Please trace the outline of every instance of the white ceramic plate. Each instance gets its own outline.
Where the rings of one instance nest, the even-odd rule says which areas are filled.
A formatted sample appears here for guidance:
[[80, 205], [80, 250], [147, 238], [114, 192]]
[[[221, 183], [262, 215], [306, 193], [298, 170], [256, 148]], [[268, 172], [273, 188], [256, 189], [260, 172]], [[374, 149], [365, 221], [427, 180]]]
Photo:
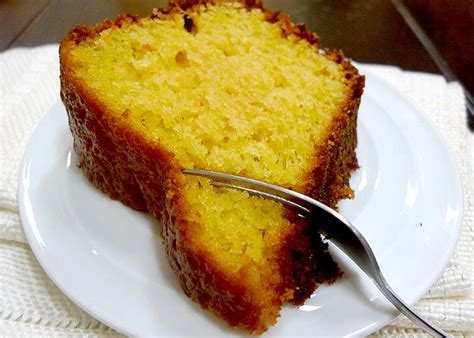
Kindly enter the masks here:
[[[226, 328], [223, 323], [191, 301], [184, 295], [167, 263], [155, 221], [145, 214], [136, 212], [107, 197], [92, 186], [77, 167], [65, 110], [59, 102], [46, 115], [37, 127], [26, 150], [20, 173], [19, 197], [21, 217], [28, 240], [40, 264], [61, 290], [84, 310], [120, 332], [131, 335], [237, 336], [243, 333]], [[439, 276], [452, 254], [458, 237], [462, 215], [463, 196], [457, 168], [448, 147], [430, 122], [415, 106], [379, 79], [369, 74], [361, 108], [358, 127], [359, 141], [357, 152], [361, 167], [352, 177], [351, 183], [356, 192], [356, 199], [340, 202], [341, 212], [358, 227], [372, 246], [388, 282], [407, 303], [412, 304], [423, 295]], [[383, 298], [365, 275], [349, 260], [333, 247], [333, 254], [345, 272], [345, 277], [334, 285], [321, 287], [301, 308], [285, 307], [277, 324], [266, 332], [264, 336], [338, 336], [350, 334], [366, 335], [389, 323], [397, 313]]]

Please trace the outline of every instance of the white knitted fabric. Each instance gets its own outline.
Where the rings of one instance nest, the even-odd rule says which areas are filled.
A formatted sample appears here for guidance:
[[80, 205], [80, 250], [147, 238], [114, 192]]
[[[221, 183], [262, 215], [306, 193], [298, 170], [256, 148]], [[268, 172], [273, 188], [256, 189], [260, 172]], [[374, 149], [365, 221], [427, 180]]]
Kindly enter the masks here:
[[[30, 250], [21, 227], [16, 196], [20, 161], [25, 147], [35, 125], [47, 111], [59, 98], [59, 85], [58, 46], [53, 45], [27, 49], [13, 49], [0, 54], [0, 241], [0, 334], [5, 336], [24, 335], [72, 336], [77, 335], [101, 336], [118, 334], [82, 311], [63, 295], [42, 270]], [[447, 84], [440, 76], [402, 71], [394, 67], [380, 66], [366, 66], [369, 70], [383, 78], [409, 97], [430, 115], [449, 143], [456, 157], [464, 181], [465, 203], [465, 218], [459, 243], [455, 254], [438, 283], [434, 285], [424, 299], [415, 306], [421, 313], [446, 330], [455, 330], [455, 336], [474, 335], [474, 295], [471, 287], [474, 265], [473, 254], [474, 240], [472, 181], [472, 135], [469, 135], [466, 128], [462, 90], [458, 84]], [[399, 336], [406, 335], [417, 337], [421, 331], [410, 329], [411, 324], [403, 318], [398, 318], [393, 325], [380, 330], [377, 334]]]

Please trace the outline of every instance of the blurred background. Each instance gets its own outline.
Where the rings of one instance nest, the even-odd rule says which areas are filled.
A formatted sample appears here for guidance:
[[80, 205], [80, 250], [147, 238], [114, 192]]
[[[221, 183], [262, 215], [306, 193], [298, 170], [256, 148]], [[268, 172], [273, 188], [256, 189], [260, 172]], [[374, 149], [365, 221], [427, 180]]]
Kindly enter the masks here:
[[[452, 75], [456, 76], [473, 95], [474, 91], [474, 0], [289, 0], [285, 1], [265, 0], [266, 6], [273, 10], [280, 9], [290, 14], [294, 22], [303, 22], [319, 35], [324, 46], [333, 49], [342, 49], [347, 56], [359, 62], [375, 63], [396, 65], [404, 69], [438, 73], [452, 70]], [[129, 13], [141, 16], [150, 15], [152, 8], [164, 5], [168, 1], [148, 0], [0, 0], [0, 51], [10, 48], [22, 46], [35, 46], [50, 43], [58, 43], [65, 34], [73, 27], [82, 24], [94, 24], [107, 18], [111, 19], [122, 13]]]

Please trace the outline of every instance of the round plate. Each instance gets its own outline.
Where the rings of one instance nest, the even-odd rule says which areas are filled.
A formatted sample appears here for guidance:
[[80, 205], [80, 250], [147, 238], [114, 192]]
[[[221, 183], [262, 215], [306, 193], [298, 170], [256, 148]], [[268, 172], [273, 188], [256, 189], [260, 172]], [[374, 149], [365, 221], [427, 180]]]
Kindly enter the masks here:
[[[22, 223], [32, 249], [45, 271], [64, 293], [87, 312], [118, 331], [129, 335], [238, 336], [244, 333], [228, 328], [223, 322], [199, 307], [185, 296], [167, 263], [156, 223], [150, 216], [134, 211], [107, 197], [92, 186], [77, 167], [65, 111], [62, 103], [56, 103], [38, 125], [25, 152], [20, 174], [19, 199]], [[420, 298], [437, 279], [447, 263], [455, 247], [461, 225], [463, 197], [460, 179], [454, 159], [446, 144], [428, 119], [409, 101], [376, 77], [368, 73], [365, 92], [359, 113], [357, 153], [361, 168], [352, 175], [351, 184], [356, 193], [356, 199], [341, 201], [340, 210], [361, 231], [373, 248], [385, 277], [394, 290], [410, 305]], [[343, 254], [331, 247], [334, 256], [346, 275], [334, 285], [322, 287], [300, 308], [285, 306], [277, 324], [266, 332], [264, 336], [339, 336], [351, 334], [366, 335], [389, 323], [398, 314], [365, 275]]]

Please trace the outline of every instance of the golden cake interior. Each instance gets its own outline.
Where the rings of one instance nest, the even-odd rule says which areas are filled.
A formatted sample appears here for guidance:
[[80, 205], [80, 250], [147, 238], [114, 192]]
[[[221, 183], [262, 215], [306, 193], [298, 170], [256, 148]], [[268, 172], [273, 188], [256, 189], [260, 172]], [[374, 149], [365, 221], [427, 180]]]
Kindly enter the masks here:
[[[314, 163], [315, 145], [322, 141], [329, 125], [349, 91], [343, 68], [325, 57], [305, 40], [292, 35], [284, 37], [280, 27], [267, 21], [260, 9], [244, 9], [240, 3], [229, 3], [216, 6], [202, 6], [190, 16], [175, 15], [163, 20], [149, 18], [141, 19], [136, 24], [102, 30], [99, 37], [84, 40], [70, 52], [69, 61], [74, 65], [71, 76], [87, 83], [90, 96], [108, 107], [117, 120], [123, 121], [153, 144], [157, 144], [173, 153], [183, 168], [203, 168], [256, 178], [301, 191], [305, 175]], [[251, 290], [260, 291], [250, 296], [258, 303], [268, 308], [268, 321], [273, 322], [277, 307], [292, 296], [290, 291], [279, 295], [280, 299], [275, 301], [274, 287], [281, 283], [276, 254], [294, 225], [284, 217], [284, 208], [279, 204], [240, 192], [214, 188], [202, 179], [184, 176], [186, 198], [189, 208], [190, 233], [197, 250], [209, 252], [218, 266], [230, 276], [244, 280]]]

